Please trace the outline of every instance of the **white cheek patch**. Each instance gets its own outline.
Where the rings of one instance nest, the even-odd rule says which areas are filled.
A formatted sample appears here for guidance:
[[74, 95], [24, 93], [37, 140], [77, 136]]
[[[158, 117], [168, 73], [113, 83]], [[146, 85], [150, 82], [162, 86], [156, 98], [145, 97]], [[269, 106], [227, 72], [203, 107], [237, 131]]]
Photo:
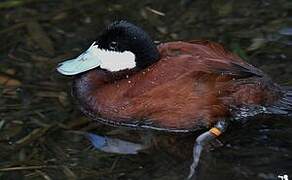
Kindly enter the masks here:
[[60, 63], [57, 69], [61, 74], [68, 75], [74, 75], [99, 67], [107, 70], [113, 72], [129, 69], [136, 67], [135, 56], [132, 52], [129, 51], [119, 52], [107, 50], [102, 49], [98, 48], [98, 45], [95, 45], [95, 41], [89, 48], [88, 50], [77, 57], [77, 58]]
[[132, 68], [136, 67], [135, 56], [132, 52], [128, 51], [121, 52], [109, 51], [105, 50], [101, 50], [99, 54], [99, 57], [101, 61], [100, 67], [103, 69], [105, 69], [112, 72], [128, 69], [132, 69]]

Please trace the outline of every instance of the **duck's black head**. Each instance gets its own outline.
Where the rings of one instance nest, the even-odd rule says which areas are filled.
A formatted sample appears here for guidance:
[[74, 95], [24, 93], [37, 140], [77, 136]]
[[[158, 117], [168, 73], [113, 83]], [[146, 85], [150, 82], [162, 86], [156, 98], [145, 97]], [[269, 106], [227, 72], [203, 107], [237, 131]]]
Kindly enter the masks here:
[[138, 69], [143, 69], [159, 60], [159, 53], [157, 48], [153, 41], [147, 33], [142, 29], [128, 22], [124, 21], [117, 21], [114, 22], [106, 28], [88, 50], [76, 58], [62, 63], [58, 66], [57, 70], [61, 73], [65, 75], [73, 75], [81, 73], [92, 69], [99, 68], [107, 70], [111, 72], [116, 72], [124, 70]]
[[98, 37], [97, 43], [100, 48], [105, 49], [110, 51], [114, 51], [121, 52], [128, 51], [132, 52], [135, 56], [136, 66], [139, 68], [144, 68], [156, 62], [159, 58], [159, 53], [157, 48], [153, 41], [150, 37], [144, 30], [137, 26], [133, 24], [126, 21], [117, 21], [109, 25], [107, 29]]

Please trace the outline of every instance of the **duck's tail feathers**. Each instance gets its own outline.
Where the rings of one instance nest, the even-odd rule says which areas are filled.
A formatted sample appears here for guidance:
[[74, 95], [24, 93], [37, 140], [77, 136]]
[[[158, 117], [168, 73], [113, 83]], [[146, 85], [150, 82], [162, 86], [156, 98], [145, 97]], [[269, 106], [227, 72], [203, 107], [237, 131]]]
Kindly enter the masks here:
[[272, 106], [268, 108], [268, 111], [274, 114], [285, 115], [292, 116], [292, 87], [283, 87], [284, 93], [283, 97], [279, 100]]

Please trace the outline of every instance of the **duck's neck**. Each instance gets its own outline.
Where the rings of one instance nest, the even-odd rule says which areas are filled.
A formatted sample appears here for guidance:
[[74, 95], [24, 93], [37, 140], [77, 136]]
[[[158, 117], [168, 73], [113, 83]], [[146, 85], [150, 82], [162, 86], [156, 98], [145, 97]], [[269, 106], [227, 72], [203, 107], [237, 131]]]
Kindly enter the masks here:
[[82, 74], [76, 77], [73, 84], [73, 96], [77, 99], [81, 106], [85, 107], [85, 109], [90, 109], [95, 106], [96, 102], [95, 103], [95, 98], [100, 94], [102, 90], [101, 89], [108, 85], [113, 84], [119, 80], [128, 78], [139, 71], [140, 70], [134, 69], [133, 70], [129, 70], [117, 72], [113, 73], [108, 71], [102, 70], [92, 70]]

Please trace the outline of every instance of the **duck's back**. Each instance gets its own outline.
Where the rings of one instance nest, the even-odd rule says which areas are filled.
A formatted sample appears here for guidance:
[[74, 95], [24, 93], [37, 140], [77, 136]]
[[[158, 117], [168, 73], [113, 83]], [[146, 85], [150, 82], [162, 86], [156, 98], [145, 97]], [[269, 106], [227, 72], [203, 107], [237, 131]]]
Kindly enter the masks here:
[[195, 130], [201, 127], [207, 127], [213, 124], [220, 119], [233, 118], [234, 114], [240, 109], [248, 107], [263, 107], [268, 106], [278, 100], [282, 95], [280, 88], [269, 80], [261, 71], [243, 61], [237, 56], [226, 51], [223, 47], [218, 44], [205, 41], [194, 41], [190, 43], [180, 42], [174, 42], [162, 44], [158, 46], [161, 58], [158, 62], [147, 68], [126, 78], [116, 81], [110, 81], [110, 77], [107, 72], [93, 70], [79, 77], [75, 82], [75, 93], [79, 100], [84, 112], [94, 118], [113, 124], [119, 124], [131, 126], [137, 126], [176, 131], [182, 131]]

